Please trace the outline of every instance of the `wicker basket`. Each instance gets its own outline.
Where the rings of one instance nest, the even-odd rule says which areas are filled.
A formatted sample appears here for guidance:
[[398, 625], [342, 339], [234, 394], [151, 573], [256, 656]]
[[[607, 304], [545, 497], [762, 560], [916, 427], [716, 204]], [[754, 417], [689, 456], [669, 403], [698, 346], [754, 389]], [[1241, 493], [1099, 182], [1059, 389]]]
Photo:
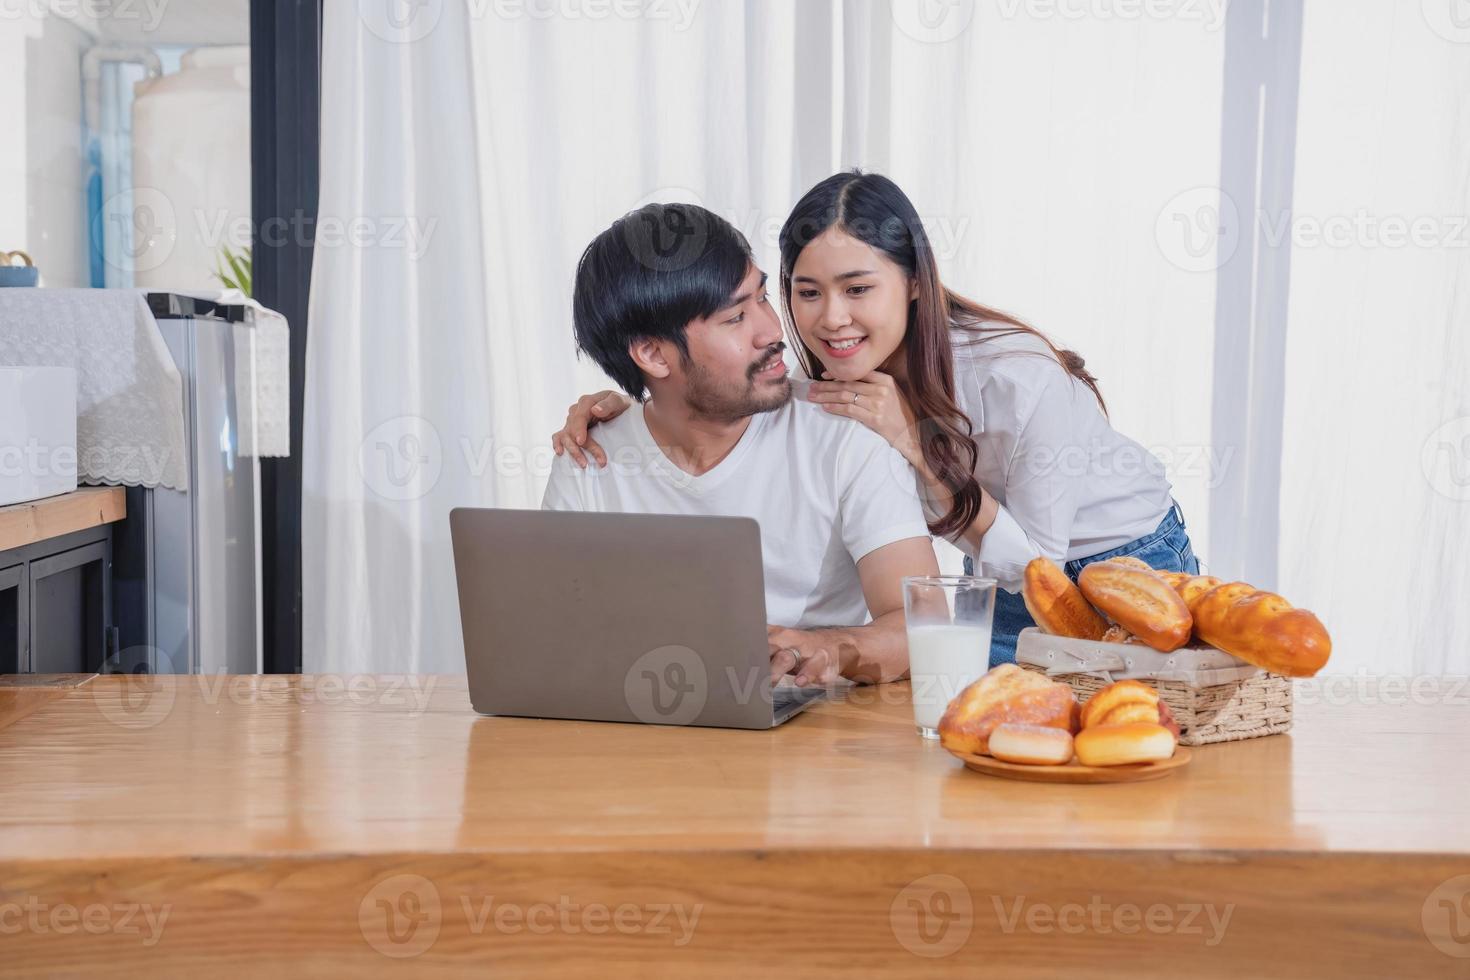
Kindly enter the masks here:
[[1044, 673], [1070, 685], [1081, 703], [1112, 682], [1128, 678], [1143, 680], [1158, 690], [1180, 726], [1180, 744], [1192, 746], [1288, 732], [1292, 721], [1292, 684], [1287, 677], [1260, 670], [1210, 647], [1186, 648], [1166, 655], [1144, 647], [1056, 637], [1027, 628], [1018, 641], [1017, 662], [1022, 668]]

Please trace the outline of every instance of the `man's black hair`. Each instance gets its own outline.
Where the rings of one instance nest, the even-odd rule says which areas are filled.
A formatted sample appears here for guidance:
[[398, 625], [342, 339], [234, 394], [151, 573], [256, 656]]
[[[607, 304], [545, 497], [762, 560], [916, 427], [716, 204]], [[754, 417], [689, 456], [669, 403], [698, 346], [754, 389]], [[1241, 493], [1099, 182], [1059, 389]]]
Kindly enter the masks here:
[[650, 204], [621, 217], [592, 241], [578, 263], [573, 302], [574, 331], [579, 348], [593, 358], [603, 371], [635, 399], [642, 401], [646, 393], [645, 378], [627, 349], [634, 340], [653, 339], [673, 341], [687, 361], [686, 326], [693, 320], [712, 315], [731, 303], [753, 260], [751, 248], [743, 234], [730, 223], [702, 207], [690, 204]]

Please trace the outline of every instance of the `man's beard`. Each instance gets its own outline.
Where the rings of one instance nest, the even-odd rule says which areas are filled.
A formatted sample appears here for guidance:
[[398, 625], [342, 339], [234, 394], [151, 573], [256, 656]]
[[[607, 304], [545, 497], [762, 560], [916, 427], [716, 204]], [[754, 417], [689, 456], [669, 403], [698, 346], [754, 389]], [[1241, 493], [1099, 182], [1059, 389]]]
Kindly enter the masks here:
[[782, 377], [779, 384], [759, 384], [754, 376], [760, 367], [769, 365], [769, 356], [779, 356], [785, 345], [778, 344], [759, 362], [748, 369], [746, 381], [738, 387], [718, 381], [699, 364], [691, 360], [685, 362], [687, 384], [684, 398], [694, 415], [715, 421], [736, 421], [756, 414], [775, 410], [785, 405], [793, 395], [790, 377]]

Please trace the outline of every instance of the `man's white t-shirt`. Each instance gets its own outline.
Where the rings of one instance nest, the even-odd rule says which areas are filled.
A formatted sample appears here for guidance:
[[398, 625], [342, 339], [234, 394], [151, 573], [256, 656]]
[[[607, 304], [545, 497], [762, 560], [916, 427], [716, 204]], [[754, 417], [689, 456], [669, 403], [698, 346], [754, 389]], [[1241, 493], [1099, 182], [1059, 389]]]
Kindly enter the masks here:
[[637, 403], [613, 421], [597, 426], [592, 434], [608, 454], [608, 467], [599, 467], [593, 459], [585, 471], [564, 455], [555, 460], [542, 506], [546, 510], [752, 517], [760, 524], [767, 616], [771, 624], [799, 628], [860, 625], [870, 619], [855, 563], [872, 551], [900, 540], [928, 536], [913, 469], [884, 439], [857, 422], [831, 415], [805, 399], [804, 384], [795, 382], [792, 400], [778, 410], [754, 415], [738, 443], [716, 467], [696, 477], [676, 466], [655, 443]]

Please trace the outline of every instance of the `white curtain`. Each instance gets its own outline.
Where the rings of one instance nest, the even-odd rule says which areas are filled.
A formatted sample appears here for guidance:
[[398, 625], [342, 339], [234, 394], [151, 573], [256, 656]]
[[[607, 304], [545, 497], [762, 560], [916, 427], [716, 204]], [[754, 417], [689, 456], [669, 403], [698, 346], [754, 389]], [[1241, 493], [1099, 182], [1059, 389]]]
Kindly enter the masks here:
[[[576, 394], [607, 385], [596, 368], [574, 356], [569, 309], [574, 264], [584, 245], [613, 219], [650, 199], [697, 200], [742, 228], [768, 272], [777, 269], [776, 230], [801, 193], [831, 171], [856, 165], [888, 173], [915, 199], [952, 287], [1023, 316], [1083, 355], [1101, 379], [1115, 424], [1165, 458], [1200, 554], [1210, 560], [1209, 499], [1230, 451], [1210, 445], [1216, 274], [1170, 234], [1181, 200], [1220, 184], [1223, 4], [1142, 5], [1168, 16], [1107, 15], [1129, 5], [847, 0], [611, 4], [583, 17], [581, 4], [444, 2], [413, 6], [413, 18], [326, 17], [322, 214], [411, 218], [434, 227], [422, 256], [376, 242], [317, 248], [308, 359], [304, 605], [307, 670], [463, 670], [446, 516], [453, 505], [536, 507], [549, 460], [546, 438]], [[1403, 366], [1432, 364], [1437, 394], [1414, 395], [1426, 419], [1470, 415], [1449, 358], [1413, 361], [1415, 346], [1437, 352], [1454, 341], [1452, 257], [1439, 251], [1424, 272], [1417, 344], [1396, 328], [1411, 318], [1347, 317], [1302, 290], [1348, 305], [1360, 274], [1331, 255], [1319, 270], [1295, 256], [1281, 524], [1281, 590], [1322, 614], [1339, 641], [1334, 669], [1470, 669], [1464, 643], [1470, 613], [1446, 600], [1434, 611], [1378, 577], [1383, 540], [1395, 542], [1394, 575], [1413, 576], [1403, 558], [1440, 540], [1465, 548], [1466, 502], [1427, 498], [1408, 511], [1373, 500], [1386, 464], [1322, 411], [1319, 392], [1358, 372], [1365, 342], [1398, 346]], [[1324, 8], [1307, 21], [1302, 90], [1302, 164], [1325, 176], [1359, 127], [1330, 89], [1355, 60], [1414, 59], [1425, 52], [1388, 49], [1390, 31], [1355, 35]], [[1367, 89], [1382, 110], [1429, 96], [1435, 69], [1421, 62], [1402, 91]], [[1463, 564], [1427, 551], [1417, 566], [1438, 574], [1431, 588], [1464, 591]], [[1408, 648], [1401, 666], [1384, 666], [1377, 645], [1401, 628], [1444, 659]], [[1464, 46], [1436, 50], [1440, 84], [1465, 66]], [[1425, 176], [1419, 169], [1372, 171], [1382, 191]], [[1465, 160], [1463, 131], [1432, 149], [1440, 163]], [[1461, 171], [1434, 174], [1444, 200], [1466, 187]], [[1384, 305], [1407, 281], [1386, 269], [1375, 284]], [[1354, 531], [1374, 555], [1353, 570]], [[1447, 121], [1456, 98], [1449, 89], [1431, 99]], [[1364, 187], [1340, 171], [1322, 190]], [[1330, 505], [1321, 506], [1323, 468], [1333, 474]], [[1367, 410], [1351, 391], [1333, 388], [1330, 396]], [[1313, 332], [1354, 330], [1333, 343]], [[1312, 357], [1329, 345], [1335, 369]], [[1379, 618], [1357, 588], [1377, 596]]]
[[488, 335], [480, 217], [481, 175], [477, 172], [466, 11], [461, 3], [427, 4], [406, 18], [396, 0], [377, 6], [342, 1], [326, 5], [323, 36], [322, 177], [309, 323], [303, 451], [303, 664], [307, 672], [462, 672], [453, 572], [448, 557], [448, 509], [493, 500], [484, 471], [465, 464], [463, 443], [476, 448], [491, 435], [492, 394], [515, 365]]
[[1371, 4], [1309, 4], [1306, 10], [1291, 246], [1291, 279], [1281, 500], [1281, 592], [1314, 611], [1334, 630], [1334, 671], [1401, 675], [1470, 673], [1470, 353], [1470, 26], [1451, 0], [1400, 0]]

